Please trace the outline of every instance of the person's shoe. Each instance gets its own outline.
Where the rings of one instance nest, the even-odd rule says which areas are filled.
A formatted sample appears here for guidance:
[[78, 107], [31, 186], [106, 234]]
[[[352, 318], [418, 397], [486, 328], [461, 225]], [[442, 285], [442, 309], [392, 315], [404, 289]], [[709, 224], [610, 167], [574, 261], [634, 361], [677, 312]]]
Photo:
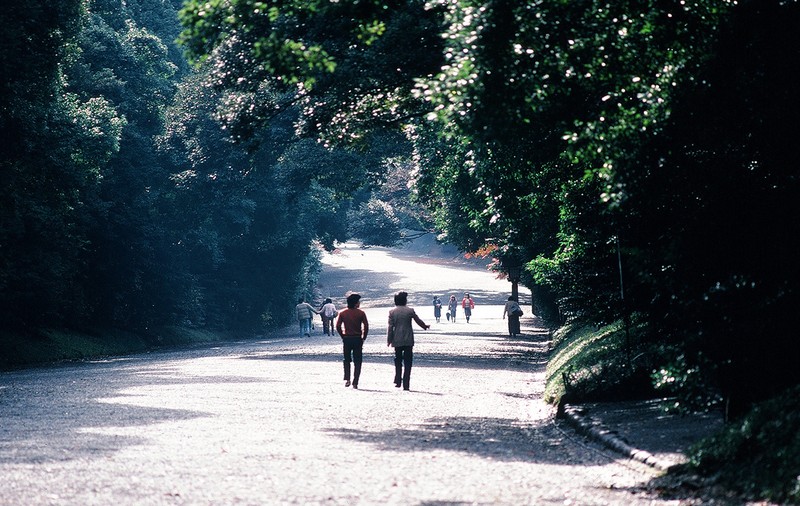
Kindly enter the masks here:
[[354, 383], [353, 382], [352, 386], [354, 389], [358, 389], [358, 385]]
[[348, 379], [345, 384], [345, 387], [349, 387], [351, 384], [351, 383]]
[[401, 385], [401, 383], [397, 382], [395, 383], [395, 387], [399, 388]]
[[410, 391], [410, 388], [408, 387], [404, 387], [403, 390], [406, 391]]

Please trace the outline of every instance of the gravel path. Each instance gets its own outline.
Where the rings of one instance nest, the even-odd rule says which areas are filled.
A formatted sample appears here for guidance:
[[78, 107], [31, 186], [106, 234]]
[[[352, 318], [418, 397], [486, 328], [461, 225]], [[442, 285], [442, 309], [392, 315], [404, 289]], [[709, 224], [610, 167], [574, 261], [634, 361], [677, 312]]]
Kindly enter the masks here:
[[[690, 504], [651, 496], [643, 486], [655, 476], [654, 470], [601, 451], [553, 421], [553, 410], [541, 401], [548, 338], [526, 314], [527, 333], [514, 341], [505, 336], [501, 304], [510, 285], [483, 271], [425, 261], [419, 264], [384, 250], [347, 247], [327, 258], [320, 290], [341, 302], [347, 289], [361, 291], [373, 331], [365, 347], [365, 361], [359, 390], [343, 387], [339, 339], [318, 334], [302, 339], [293, 327], [268, 338], [213, 347], [149, 354], [0, 374], [0, 505], [189, 504], [193, 505], [326, 504], [464, 505], [469, 504], [649, 505]], [[403, 287], [413, 293], [411, 302], [433, 329], [418, 332], [410, 393], [394, 388], [391, 349], [384, 344], [389, 295]], [[472, 292], [477, 304], [472, 323], [434, 323], [428, 300], [437, 289], [442, 294]]]

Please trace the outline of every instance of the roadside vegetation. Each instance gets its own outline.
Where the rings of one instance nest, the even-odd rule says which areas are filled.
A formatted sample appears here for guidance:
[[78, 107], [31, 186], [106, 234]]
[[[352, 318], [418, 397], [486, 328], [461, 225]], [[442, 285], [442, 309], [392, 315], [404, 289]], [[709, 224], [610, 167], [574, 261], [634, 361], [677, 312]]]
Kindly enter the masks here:
[[[693, 370], [662, 347], [640, 343], [640, 328], [626, 335], [622, 322], [601, 327], [567, 324], [554, 331], [546, 374], [545, 401], [561, 408], [564, 404], [645, 399], [661, 399], [664, 412], [687, 413], [723, 409], [718, 390], [709, 384], [708, 378], [700, 378], [698, 369]], [[756, 404], [745, 416], [729, 421], [720, 433], [698, 443], [690, 449], [688, 464], [673, 475], [693, 475], [709, 486], [723, 486], [744, 500], [756, 501], [767, 500], [782, 504], [799, 504], [800, 498], [800, 387], [793, 387], [769, 400]], [[672, 364], [668, 368], [659, 364]]]
[[[547, 394], [550, 401], [658, 395], [674, 399], [672, 410], [723, 409], [732, 428], [800, 382], [795, 311], [800, 305], [800, 266], [795, 238], [800, 236], [800, 192], [795, 149], [800, 100], [792, 76], [800, 75], [800, 2], [783, 0], [583, 1], [363, 0], [356, 1], [15, 0], [0, 12], [0, 98], [0, 166], [5, 182], [0, 202], [0, 323], [9, 352], [36, 360], [59, 346], [75, 355], [141, 346], [234, 333], [259, 333], [288, 322], [298, 297], [312, 298], [320, 251], [352, 237], [374, 245], [397, 245], [406, 229], [429, 231], [468, 254], [489, 257], [497, 274], [516, 278], [534, 294], [534, 312], [558, 328]], [[792, 498], [795, 484], [772, 472], [781, 485], [748, 488], [755, 495]], [[784, 459], [786, 475], [799, 475], [794, 454]], [[748, 429], [740, 442], [770, 448]], [[698, 458], [698, 472], [713, 469], [713, 459]]]
[[764, 499], [780, 503], [800, 504], [800, 476], [797, 471], [800, 467], [800, 388], [794, 387], [770, 400], [758, 404], [744, 417], [728, 424], [721, 433], [702, 442], [694, 447], [690, 456], [690, 469], [695, 472], [740, 493], [744, 497], [754, 501]]

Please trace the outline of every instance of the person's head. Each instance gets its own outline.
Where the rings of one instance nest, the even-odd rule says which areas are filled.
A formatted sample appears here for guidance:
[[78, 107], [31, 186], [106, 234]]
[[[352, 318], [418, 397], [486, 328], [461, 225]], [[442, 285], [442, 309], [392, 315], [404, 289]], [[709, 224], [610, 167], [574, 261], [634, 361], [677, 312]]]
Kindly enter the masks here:
[[407, 298], [408, 296], [407, 292], [402, 291], [397, 293], [394, 297], [394, 301], [396, 306], [405, 306], [407, 303]]
[[347, 296], [347, 305], [349, 309], [352, 309], [357, 308], [360, 303], [360, 298], [361, 298], [360, 294], [354, 293]]
[[517, 299], [513, 295], [508, 297], [508, 301], [516, 301]]
[[470, 298], [470, 294], [468, 293], [466, 293], [465, 296], [465, 298], [469, 299]]
[[326, 304], [331, 303], [332, 303], [332, 299], [330, 298], [326, 298], [324, 303]]
[[451, 300], [455, 300], [455, 295], [451, 295], [450, 298]]
[[302, 297], [301, 296], [298, 300], [298, 304], [302, 303], [304, 302], [304, 298]]

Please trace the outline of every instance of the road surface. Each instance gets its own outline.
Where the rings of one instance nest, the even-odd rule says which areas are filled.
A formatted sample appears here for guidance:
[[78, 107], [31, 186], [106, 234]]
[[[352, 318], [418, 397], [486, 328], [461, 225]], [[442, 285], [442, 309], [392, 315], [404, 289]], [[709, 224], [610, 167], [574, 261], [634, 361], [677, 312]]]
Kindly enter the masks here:
[[[319, 322], [312, 338], [300, 337], [295, 326], [264, 338], [216, 346], [112, 358], [0, 374], [0, 505], [242, 505], [303, 504], [338, 505], [522, 505], [643, 505], [688, 504], [654, 497], [645, 488], [655, 471], [599, 450], [555, 422], [553, 409], [541, 401], [548, 337], [527, 314], [523, 319], [523, 337], [507, 338], [501, 309], [510, 285], [485, 271], [432, 258], [346, 245], [333, 255], [326, 255], [320, 295], [333, 297], [341, 305], [347, 290], [360, 291], [371, 325], [359, 390], [343, 387], [339, 339], [321, 335]], [[386, 319], [393, 293], [403, 288], [411, 293], [410, 303], [433, 329], [418, 332], [410, 392], [393, 387], [392, 350], [385, 345]], [[477, 300], [472, 322], [434, 323], [430, 303], [433, 294], [461, 296], [467, 290]]]

